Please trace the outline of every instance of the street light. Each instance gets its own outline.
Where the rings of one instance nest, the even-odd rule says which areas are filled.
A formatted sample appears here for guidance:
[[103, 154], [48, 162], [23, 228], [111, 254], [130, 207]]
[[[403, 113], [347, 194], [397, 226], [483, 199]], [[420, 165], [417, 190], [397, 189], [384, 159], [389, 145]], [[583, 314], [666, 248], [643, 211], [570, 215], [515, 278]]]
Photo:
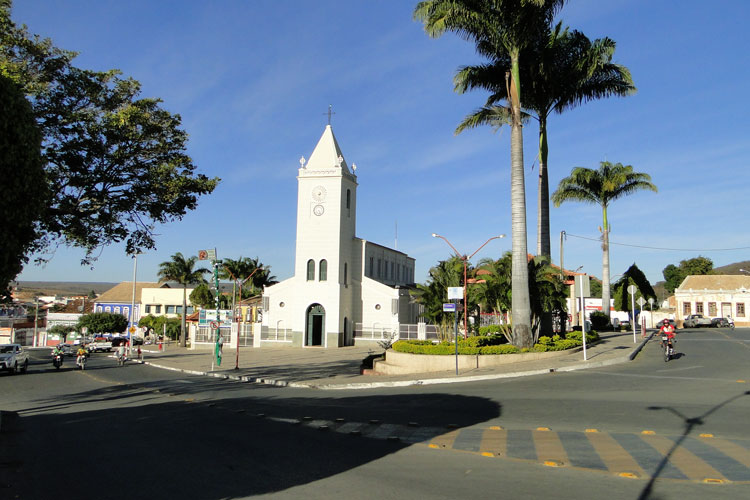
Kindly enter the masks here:
[[[258, 267], [252, 271], [252, 273], [241, 281], [237, 278], [236, 278], [228, 267], [224, 266], [224, 268], [235, 282], [238, 286], [239, 290], [239, 297], [240, 317], [244, 319], [241, 313], [242, 292], [242, 288], [243, 284], [247, 282], [255, 273], [263, 268], [263, 266]], [[241, 321], [238, 325], [237, 333], [236, 356], [236, 363], [235, 370], [239, 370], [238, 361], [239, 363], [240, 333], [241, 325], [245, 321]]]
[[432, 237], [442, 239], [453, 249], [456, 254], [463, 262], [463, 290], [464, 312], [464, 338], [467, 338], [468, 329], [467, 328], [467, 261], [476, 254], [491, 241], [497, 239], [504, 238], [505, 234], [498, 235], [490, 238], [477, 249], [477, 250], [467, 257], [466, 254], [462, 254], [452, 245], [448, 239], [436, 233], [432, 233]]

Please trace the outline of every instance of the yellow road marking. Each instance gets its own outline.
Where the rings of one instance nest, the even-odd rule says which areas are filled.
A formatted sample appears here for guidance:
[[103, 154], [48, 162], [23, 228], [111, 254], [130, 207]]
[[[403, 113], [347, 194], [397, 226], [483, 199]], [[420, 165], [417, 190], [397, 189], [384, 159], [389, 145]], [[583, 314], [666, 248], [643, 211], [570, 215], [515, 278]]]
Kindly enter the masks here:
[[733, 442], [721, 439], [712, 439], [710, 440], [706, 440], [705, 443], [733, 459], [744, 465], [745, 467], [750, 468], [750, 450], [747, 449]]
[[594, 448], [596, 452], [609, 471], [623, 471], [618, 474], [623, 477], [642, 477], [647, 476], [640, 466], [624, 448], [613, 438], [609, 434], [599, 433], [591, 433], [585, 435]]
[[707, 478], [715, 478], [726, 479], [723, 475], [691, 452], [681, 446], [674, 448], [675, 443], [673, 440], [659, 436], [647, 436], [642, 439], [665, 456], [672, 450], [672, 454], [669, 458], [670, 463], [682, 471], [689, 479], [700, 480]]
[[504, 430], [496, 426], [494, 426], [484, 431], [480, 444], [480, 452], [485, 453], [492, 453], [498, 456], [502, 456], [506, 455], [507, 443], [507, 431]]
[[557, 433], [537, 430], [532, 432], [532, 437], [536, 448], [538, 459], [548, 466], [547, 462], [553, 462], [559, 466], [568, 462], [568, 456], [564, 449]]
[[452, 448], [453, 444], [459, 433], [461, 429], [457, 429], [444, 434], [433, 438], [430, 445], [431, 448], [433, 444], [440, 448]]
[[643, 430], [641, 433], [641, 434], [646, 435], [655, 435], [655, 431], [651, 430]]

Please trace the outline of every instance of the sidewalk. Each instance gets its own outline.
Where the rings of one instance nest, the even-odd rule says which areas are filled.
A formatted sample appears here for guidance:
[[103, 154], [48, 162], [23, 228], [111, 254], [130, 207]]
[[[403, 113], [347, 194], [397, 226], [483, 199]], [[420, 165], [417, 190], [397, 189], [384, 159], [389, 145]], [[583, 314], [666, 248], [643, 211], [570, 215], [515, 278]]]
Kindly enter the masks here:
[[452, 383], [517, 377], [564, 371], [571, 371], [605, 366], [627, 362], [633, 359], [651, 336], [650, 332], [645, 340], [638, 334], [634, 343], [633, 333], [617, 333], [603, 334], [600, 342], [587, 349], [587, 360], [583, 361], [583, 353], [581, 349], [574, 350], [558, 357], [542, 360], [520, 362], [491, 368], [460, 371], [458, 375], [453, 371], [403, 375], [360, 375], [360, 364], [368, 355], [383, 352], [379, 347], [352, 346], [335, 349], [278, 347], [274, 348], [261, 348], [241, 347], [237, 364], [237, 350], [224, 346], [221, 366], [216, 366], [212, 350], [191, 350], [170, 346], [165, 352], [159, 352], [155, 346], [144, 346], [143, 352], [144, 364], [163, 369], [179, 371], [187, 374], [209, 376], [233, 380], [289, 387], [324, 389], [356, 389]]

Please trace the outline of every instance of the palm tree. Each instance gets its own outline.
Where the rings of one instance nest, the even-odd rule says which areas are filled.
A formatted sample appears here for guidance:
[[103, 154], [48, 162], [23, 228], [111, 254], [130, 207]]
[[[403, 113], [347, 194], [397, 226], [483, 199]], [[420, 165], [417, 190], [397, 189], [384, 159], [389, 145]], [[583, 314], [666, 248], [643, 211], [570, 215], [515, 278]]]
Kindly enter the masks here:
[[[443, 311], [443, 304], [447, 296], [447, 287], [459, 287], [463, 278], [463, 260], [457, 256], [453, 256], [447, 260], [441, 261], [430, 269], [428, 280], [425, 285], [417, 284], [416, 289], [411, 292], [416, 302], [424, 307], [424, 316], [433, 324], [439, 327], [442, 331], [442, 337], [446, 339], [451, 338], [450, 332], [453, 320], [453, 316]], [[456, 313], [462, 314], [462, 310]]]
[[625, 166], [620, 163], [614, 164], [607, 161], [602, 161], [598, 170], [581, 167], [575, 167], [572, 171], [570, 176], [561, 180], [556, 191], [552, 194], [552, 200], [557, 208], [565, 201], [577, 201], [601, 205], [603, 219], [602, 232], [603, 267], [602, 272], [602, 310], [609, 319], [610, 314], [609, 251], [609, 237], [608, 210], [609, 205], [617, 199], [640, 190], [649, 190], [657, 192], [657, 187], [650, 182], [651, 178], [647, 173], [633, 172], [633, 167], [629, 165]]
[[186, 347], [186, 333], [187, 287], [190, 284], [196, 284], [205, 283], [206, 281], [203, 275], [212, 272], [205, 268], [193, 269], [198, 258], [194, 256], [186, 259], [179, 251], [171, 256], [172, 261], [161, 262], [158, 273], [159, 282], [173, 281], [183, 285], [183, 299], [180, 338], [180, 347]]
[[521, 78], [521, 51], [547, 30], [554, 16], [566, 0], [425, 0], [417, 4], [413, 16], [424, 23], [428, 36], [439, 37], [448, 30], [475, 43], [480, 54], [491, 59], [497, 54], [507, 54], [510, 63], [504, 71], [509, 96], [511, 132], [511, 164], [512, 252], [513, 257], [512, 288], [515, 292], [512, 296], [513, 338], [514, 344], [520, 347], [531, 347], [533, 339], [531, 328], [531, 310], [528, 292], [527, 237], [523, 157]]
[[[588, 101], [613, 96], [627, 96], [636, 92], [629, 70], [624, 66], [612, 63], [616, 43], [608, 38], [591, 41], [581, 32], [562, 28], [562, 23], [558, 24], [541, 38], [521, 51], [521, 60], [534, 63], [522, 66], [521, 81], [524, 90], [523, 108], [539, 121], [539, 162], [537, 220], [537, 255], [550, 257], [549, 187], [548, 176], [548, 142], [547, 121], [552, 112], [560, 114]], [[491, 95], [484, 106], [465, 118], [455, 132], [459, 133], [467, 128], [488, 124], [497, 126], [510, 123], [510, 110], [508, 105], [498, 107], [497, 103], [509, 101], [503, 73], [510, 63], [508, 56], [501, 52], [492, 57], [491, 63], [462, 67], [454, 78], [456, 92], [461, 93], [478, 88], [490, 91]]]

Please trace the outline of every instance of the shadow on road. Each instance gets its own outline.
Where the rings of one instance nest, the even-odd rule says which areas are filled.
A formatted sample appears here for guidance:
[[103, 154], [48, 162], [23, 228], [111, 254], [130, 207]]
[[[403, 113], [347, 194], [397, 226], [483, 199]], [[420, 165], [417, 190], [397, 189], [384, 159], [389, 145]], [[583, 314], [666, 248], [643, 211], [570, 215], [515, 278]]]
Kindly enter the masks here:
[[684, 428], [682, 433], [659, 463], [651, 478], [642, 491], [638, 498], [640, 500], [656, 500], [652, 495], [654, 483], [659, 477], [669, 462], [670, 458], [683, 442], [693, 431], [697, 427], [704, 425], [706, 418], [728, 404], [742, 397], [750, 395], [750, 391], [745, 391], [722, 402], [716, 405], [698, 417], [688, 417], [672, 407], [656, 406], [651, 406], [647, 408], [650, 410], [665, 410], [672, 413], [682, 420]]
[[[102, 389], [65, 395], [21, 412], [10, 431], [6, 428], [0, 436], [1, 447], [17, 452], [18, 459], [1, 470], [8, 475], [1, 480], [13, 491], [22, 491], [25, 499], [105, 498], [118, 500], [144, 497], [206, 500], [233, 498], [276, 492], [340, 474], [402, 450], [410, 444], [329, 431], [268, 418], [313, 419], [367, 422], [374, 419], [393, 424], [447, 425], [470, 426], [500, 416], [501, 406], [485, 398], [439, 394], [407, 394], [383, 396], [349, 396], [327, 397], [307, 396], [279, 398], [279, 394], [258, 388], [257, 396], [235, 397], [231, 383], [203, 379], [195, 382], [148, 388], [147, 384], [110, 386]], [[79, 477], [87, 492], [82, 497], [74, 478], [62, 489], [57, 476], [63, 472], [72, 478]]]

